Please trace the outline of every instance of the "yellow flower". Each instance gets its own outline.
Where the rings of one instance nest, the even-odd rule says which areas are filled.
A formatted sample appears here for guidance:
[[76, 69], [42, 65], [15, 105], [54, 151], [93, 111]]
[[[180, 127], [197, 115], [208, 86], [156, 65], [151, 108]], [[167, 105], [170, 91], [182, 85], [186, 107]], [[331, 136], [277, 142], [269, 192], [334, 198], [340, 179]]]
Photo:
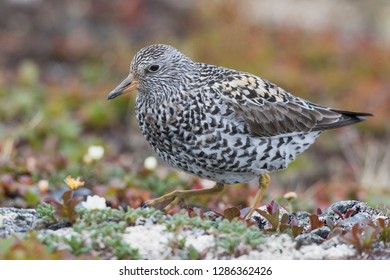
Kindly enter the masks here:
[[85, 184], [85, 182], [84, 181], [80, 181], [80, 177], [79, 177], [76, 179], [72, 178], [69, 174], [65, 180], [64, 180], [68, 187], [72, 190], [73, 190], [77, 189]]

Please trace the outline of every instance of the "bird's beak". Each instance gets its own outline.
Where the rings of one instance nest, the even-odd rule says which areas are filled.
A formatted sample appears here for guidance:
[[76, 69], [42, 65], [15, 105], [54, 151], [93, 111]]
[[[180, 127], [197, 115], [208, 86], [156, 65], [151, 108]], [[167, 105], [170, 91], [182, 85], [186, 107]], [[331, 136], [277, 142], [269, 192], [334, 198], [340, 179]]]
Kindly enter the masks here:
[[139, 82], [135, 80], [133, 74], [130, 73], [128, 77], [127, 77], [113, 90], [108, 94], [107, 99], [109, 99], [109, 100], [117, 97], [118, 96], [136, 89], [137, 85], [138, 87]]

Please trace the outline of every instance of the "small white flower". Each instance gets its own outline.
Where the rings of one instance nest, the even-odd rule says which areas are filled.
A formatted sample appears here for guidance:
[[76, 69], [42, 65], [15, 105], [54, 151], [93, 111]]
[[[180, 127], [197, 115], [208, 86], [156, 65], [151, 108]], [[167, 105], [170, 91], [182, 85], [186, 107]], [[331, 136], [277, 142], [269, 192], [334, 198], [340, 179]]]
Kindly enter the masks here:
[[87, 152], [84, 156], [84, 161], [87, 163], [91, 163], [91, 162], [100, 160], [104, 155], [104, 147], [97, 145], [92, 145], [88, 147], [88, 151]]
[[150, 170], [148, 171], [152, 171], [156, 169], [157, 165], [157, 161], [155, 157], [151, 156], [149, 157], [147, 157], [144, 161], [144, 165], [145, 169]]
[[91, 196], [88, 196], [86, 201], [85, 202], [81, 202], [82, 207], [83, 207], [89, 210], [102, 209], [103, 209], [107, 208], [106, 203], [106, 199], [102, 197], [95, 195]]
[[47, 191], [49, 187], [49, 182], [46, 180], [43, 179], [38, 182], [38, 187], [40, 191], [40, 192], [44, 193], [47, 192]]
[[104, 147], [96, 145], [90, 145], [88, 149], [88, 154], [92, 160], [99, 160], [103, 157], [104, 153]]
[[289, 201], [291, 201], [297, 199], [297, 195], [296, 192], [290, 191], [292, 192], [288, 192], [284, 194], [283, 198]]

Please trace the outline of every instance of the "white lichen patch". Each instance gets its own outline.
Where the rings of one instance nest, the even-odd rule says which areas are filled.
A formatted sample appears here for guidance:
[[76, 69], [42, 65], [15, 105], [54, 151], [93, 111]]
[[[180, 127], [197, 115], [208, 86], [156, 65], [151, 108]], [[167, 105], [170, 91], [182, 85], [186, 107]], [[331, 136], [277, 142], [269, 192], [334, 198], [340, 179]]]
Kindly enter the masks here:
[[293, 255], [294, 255], [294, 259], [302, 259], [306, 260], [310, 259], [315, 260], [344, 259], [348, 259], [348, 257], [356, 256], [356, 251], [349, 246], [345, 244], [340, 244], [333, 247], [327, 248], [314, 244], [310, 245], [301, 247], [300, 250], [296, 250]]
[[168, 258], [171, 254], [171, 250], [167, 245], [173, 236], [173, 234], [166, 231], [166, 227], [162, 225], [154, 225], [146, 224], [143, 226], [135, 226], [126, 228], [126, 232], [123, 236], [125, 242], [129, 244], [133, 249], [138, 249], [140, 254], [142, 258], [147, 259], [164, 259]]
[[206, 235], [194, 236], [188, 235], [186, 238], [186, 246], [192, 246], [199, 252], [203, 252], [213, 247], [214, 245], [214, 237], [210, 235]]
[[256, 259], [279, 260], [286, 260], [293, 259], [293, 252], [296, 251], [295, 247], [295, 243], [289, 235], [285, 234], [278, 235], [280, 236], [275, 235], [264, 237], [265, 239], [264, 243], [257, 249], [252, 250], [248, 254], [240, 256], [236, 259]]

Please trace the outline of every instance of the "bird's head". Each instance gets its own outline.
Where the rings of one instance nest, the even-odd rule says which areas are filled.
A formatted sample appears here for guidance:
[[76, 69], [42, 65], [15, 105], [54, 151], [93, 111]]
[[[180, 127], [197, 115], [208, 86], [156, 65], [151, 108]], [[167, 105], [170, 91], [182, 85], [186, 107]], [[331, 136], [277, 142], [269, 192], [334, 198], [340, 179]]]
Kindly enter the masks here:
[[143, 48], [136, 54], [131, 62], [129, 75], [113, 90], [109, 94], [107, 98], [112, 99], [120, 95], [131, 91], [137, 89], [140, 91], [151, 94], [161, 92], [167, 92], [169, 88], [180, 88], [185, 80], [185, 73], [188, 73], [193, 63], [189, 58], [171, 46], [167, 45], [158, 44]]

